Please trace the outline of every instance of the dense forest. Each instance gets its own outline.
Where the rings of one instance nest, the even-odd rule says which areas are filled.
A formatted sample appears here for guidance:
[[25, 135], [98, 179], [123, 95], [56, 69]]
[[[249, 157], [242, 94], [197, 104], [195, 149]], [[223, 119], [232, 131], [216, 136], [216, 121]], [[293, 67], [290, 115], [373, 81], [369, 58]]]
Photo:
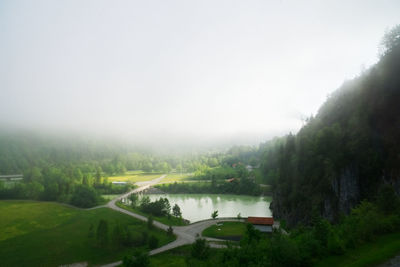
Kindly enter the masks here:
[[307, 124], [295, 135], [289, 135], [269, 141], [261, 146], [263, 155], [262, 166], [264, 177], [273, 187], [273, 199], [272, 208], [275, 217], [286, 220], [291, 224], [301, 223], [309, 224], [314, 216], [322, 216], [334, 222], [343, 214], [348, 214], [352, 208], [363, 200], [374, 200], [383, 185], [390, 185], [400, 195], [400, 118], [399, 114], [400, 92], [400, 29], [398, 25], [384, 36], [382, 44], [383, 50], [379, 62], [355, 78], [346, 82], [337, 90], [331, 94], [315, 116], [308, 119]]

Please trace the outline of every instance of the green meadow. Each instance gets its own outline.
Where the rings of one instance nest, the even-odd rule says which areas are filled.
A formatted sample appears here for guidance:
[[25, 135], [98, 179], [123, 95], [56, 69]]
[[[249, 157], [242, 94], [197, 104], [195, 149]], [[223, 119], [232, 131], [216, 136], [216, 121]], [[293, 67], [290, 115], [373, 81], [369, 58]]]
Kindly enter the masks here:
[[225, 238], [237, 237], [241, 237], [245, 234], [246, 230], [246, 224], [242, 222], [221, 222], [221, 223], [213, 225], [203, 230], [202, 235], [207, 237], [220, 238], [224, 239]]
[[[107, 208], [101, 208], [93, 210], [81, 210], [55, 203], [47, 202], [19, 201], [0, 201], [0, 214], [2, 214], [0, 222], [0, 266], [55, 266], [80, 262], [87, 262], [91, 264], [102, 264], [120, 260], [126, 255], [131, 255], [134, 249], [148, 249], [147, 245], [129, 248], [121, 246], [117, 248], [111, 242], [111, 234], [117, 222], [123, 227], [127, 227], [133, 236], [142, 236], [142, 232], [147, 232], [149, 236], [155, 236], [159, 241], [157, 246], [161, 246], [172, 241], [175, 237], [170, 237], [163, 231], [156, 229], [148, 230], [145, 223], [126, 215]], [[109, 245], [103, 248], [96, 245], [95, 240], [88, 237], [90, 225], [92, 224], [96, 227], [101, 219], [108, 221]]]
[[189, 179], [193, 178], [193, 174], [191, 173], [170, 173], [160, 182], [163, 183], [168, 183], [181, 182], [185, 182], [192, 181]]
[[148, 173], [140, 171], [129, 171], [122, 175], [112, 176], [108, 177], [108, 181], [113, 182], [127, 182], [134, 183], [138, 182], [149, 181], [158, 178], [164, 174], [160, 173]]

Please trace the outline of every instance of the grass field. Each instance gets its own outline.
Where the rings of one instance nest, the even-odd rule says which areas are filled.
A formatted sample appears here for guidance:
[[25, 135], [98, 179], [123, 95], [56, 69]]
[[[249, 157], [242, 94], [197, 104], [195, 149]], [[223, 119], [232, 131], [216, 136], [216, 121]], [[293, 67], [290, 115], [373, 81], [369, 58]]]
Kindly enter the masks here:
[[344, 255], [327, 257], [321, 261], [316, 264], [317, 267], [344, 266], [354, 267], [369, 266], [375, 266], [388, 260], [400, 253], [400, 233], [394, 233], [379, 237], [371, 243], [367, 243], [356, 248], [348, 251]]
[[119, 194], [109, 194], [107, 195], [101, 195], [106, 201], [107, 202], [121, 195]]
[[246, 224], [242, 222], [224, 222], [217, 225], [213, 225], [203, 230], [202, 235], [204, 236], [216, 238], [226, 238], [237, 237], [241, 237], [245, 234], [246, 230]]
[[0, 266], [55, 266], [85, 261], [91, 264], [107, 263], [119, 260], [124, 256], [132, 254], [132, 248], [123, 248], [115, 249], [111, 244], [106, 248], [95, 247], [93, 240], [88, 239], [88, 231], [91, 224], [97, 226], [100, 219], [105, 219], [108, 223], [108, 232], [111, 233], [114, 225], [118, 222], [123, 227], [127, 227], [133, 235], [141, 235], [143, 231], [159, 238], [159, 247], [175, 239], [170, 237], [163, 231], [156, 229], [149, 231], [145, 223], [126, 215], [107, 208], [102, 208], [88, 211], [76, 209], [55, 203], [47, 202], [17, 201], [0, 201]]
[[[153, 219], [166, 225], [176, 226], [180, 226], [187, 225], [183, 219], [177, 218], [173, 216], [170, 216], [170, 218], [166, 217], [163, 217], [153, 216]], [[141, 215], [147, 217], [150, 215], [141, 211], [137, 208], [132, 208], [131, 206], [127, 206], [119, 202], [116, 203], [117, 206], [127, 210]]]
[[108, 177], [108, 181], [112, 182], [116, 181], [123, 182], [129, 182], [134, 183], [138, 182], [149, 181], [157, 178], [163, 175], [162, 173], [147, 173], [140, 171], [127, 171], [126, 174], [118, 176], [112, 176]]
[[169, 173], [171, 174], [167, 174], [167, 176], [160, 182], [165, 183], [183, 182], [191, 181], [190, 180], [193, 176], [193, 174], [191, 173]]

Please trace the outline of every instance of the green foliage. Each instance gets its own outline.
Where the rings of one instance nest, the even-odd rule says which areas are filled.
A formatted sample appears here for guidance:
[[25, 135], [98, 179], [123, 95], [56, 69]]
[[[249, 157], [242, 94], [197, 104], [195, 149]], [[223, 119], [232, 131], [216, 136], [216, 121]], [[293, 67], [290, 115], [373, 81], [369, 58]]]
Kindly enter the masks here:
[[211, 217], [212, 219], [216, 219], [218, 216], [218, 210], [216, 210], [212, 212]]
[[172, 211], [174, 216], [180, 218], [182, 217], [182, 215], [180, 207], [179, 207], [176, 203], [173, 207]]
[[79, 207], [87, 208], [95, 206], [99, 201], [99, 196], [96, 191], [92, 188], [84, 185], [80, 185], [76, 187], [71, 199], [71, 204], [72, 204]]
[[114, 226], [112, 233], [112, 241], [113, 245], [115, 248], [119, 248], [121, 246], [125, 243], [126, 243], [126, 233], [124, 233], [124, 230], [121, 225], [117, 222]]
[[245, 178], [236, 179], [230, 182], [224, 180], [219, 182], [217, 185], [217, 180], [213, 177], [211, 183], [176, 183], [157, 185], [156, 187], [165, 192], [172, 193], [216, 193], [229, 194], [252, 195], [260, 195], [262, 191], [259, 185], [255, 183], [253, 179]]
[[384, 55], [389, 53], [395, 49], [395, 48], [400, 46], [400, 25], [396, 25], [388, 31], [385, 34], [383, 38], [381, 43], [383, 52], [380, 52]]
[[103, 248], [107, 247], [109, 238], [108, 235], [108, 222], [102, 219], [99, 222], [96, 233], [96, 238], [98, 246], [102, 247]]
[[299, 247], [295, 242], [295, 241], [291, 239], [287, 236], [279, 233], [275, 233], [270, 240], [268, 247], [266, 251], [268, 256], [268, 262], [273, 266], [301, 266], [301, 258], [300, 254]]
[[153, 229], [154, 225], [153, 226], [153, 221], [154, 221], [152, 216], [149, 216], [147, 220], [147, 225], [148, 229]]
[[[184, 220], [184, 219], [173, 216], [154, 216], [153, 219], [166, 225], [175, 225], [180, 226], [187, 225], [187, 221]], [[116, 205], [122, 208], [147, 217], [153, 215], [146, 213], [142, 212], [140, 209], [136, 208], [132, 208], [131, 206], [127, 206], [119, 202], [117, 202]]]
[[173, 229], [171, 225], [170, 225], [167, 230], [167, 235], [172, 236], [173, 236]]
[[377, 198], [377, 203], [379, 210], [383, 211], [386, 214], [391, 214], [397, 211], [399, 211], [400, 201], [399, 196], [397, 196], [393, 187], [394, 186], [392, 186], [388, 184], [383, 184], [385, 185], [382, 185], [378, 193]]
[[166, 216], [170, 214], [171, 208], [169, 202], [170, 201], [166, 198], [160, 198], [157, 200], [153, 202], [152, 203], [148, 197], [143, 197], [141, 201], [140, 208], [141, 211], [156, 216]]
[[136, 207], [138, 201], [138, 197], [137, 194], [133, 193], [128, 196], [130, 197], [128, 197], [131, 202], [131, 206], [134, 207]]
[[148, 267], [150, 263], [149, 257], [148, 254], [140, 251], [136, 251], [134, 254], [134, 256], [132, 257], [125, 256], [123, 260], [122, 266], [127, 267]]
[[154, 236], [152, 234], [148, 240], [148, 245], [150, 249], [154, 249], [158, 247], [159, 240]]
[[191, 250], [191, 256], [195, 258], [203, 260], [208, 258], [209, 257], [210, 249], [209, 245], [208, 245], [206, 240], [198, 238], [193, 244]]

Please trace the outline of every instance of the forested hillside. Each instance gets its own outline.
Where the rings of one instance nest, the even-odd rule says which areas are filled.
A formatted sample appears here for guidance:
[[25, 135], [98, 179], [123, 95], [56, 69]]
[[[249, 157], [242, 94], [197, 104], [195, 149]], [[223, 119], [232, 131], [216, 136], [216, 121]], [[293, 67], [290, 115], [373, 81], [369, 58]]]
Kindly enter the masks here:
[[384, 36], [382, 44], [384, 49], [378, 63], [353, 80], [347, 81], [326, 100], [315, 117], [310, 118], [307, 123], [297, 134], [270, 141], [262, 146], [264, 152], [262, 165], [264, 176], [273, 186], [273, 201], [272, 205], [274, 216], [286, 220], [291, 224], [308, 223], [317, 216], [322, 216], [334, 222], [342, 214], [346, 214], [363, 199], [374, 200], [382, 185], [389, 184], [400, 195], [400, 51], [400, 29], [398, 25]]
[[[220, 185], [218, 192], [230, 193], [234, 192], [244, 194], [259, 194], [260, 190], [249, 176], [254, 178], [255, 174], [251, 173], [244, 166], [248, 164], [258, 165], [257, 148], [242, 146], [233, 147], [226, 152], [188, 152], [166, 154], [137, 147], [131, 143], [126, 143], [109, 140], [93, 139], [63, 135], [46, 135], [25, 131], [14, 131], [13, 130], [0, 131], [0, 175], [22, 174], [24, 179], [16, 183], [5, 177], [0, 177], [0, 199], [24, 199], [47, 200], [65, 202], [80, 206], [92, 206], [99, 203], [99, 194], [117, 194], [128, 190], [130, 185], [121, 186], [112, 185], [108, 180], [108, 176], [122, 175], [128, 170], [141, 171], [148, 174], [155, 173], [159, 174], [173, 172], [180, 173], [184, 172], [193, 174], [193, 179], [202, 180], [210, 180], [215, 188]], [[230, 178], [244, 178], [228, 184], [224, 181]], [[76, 200], [90, 199], [89, 203], [82, 203]], [[238, 164], [234, 169], [233, 164]]]

